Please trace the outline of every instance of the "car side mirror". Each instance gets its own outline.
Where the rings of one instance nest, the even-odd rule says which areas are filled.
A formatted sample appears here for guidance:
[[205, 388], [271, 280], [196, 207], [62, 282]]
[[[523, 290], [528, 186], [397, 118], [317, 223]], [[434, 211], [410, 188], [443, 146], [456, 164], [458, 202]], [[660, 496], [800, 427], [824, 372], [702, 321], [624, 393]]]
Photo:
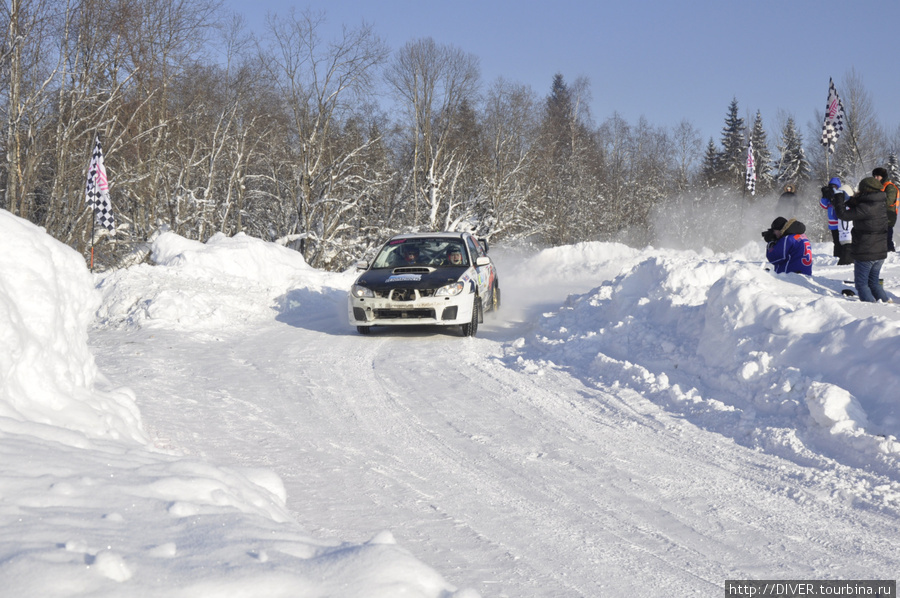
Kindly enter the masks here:
[[355, 266], [357, 270], [367, 270], [369, 265], [367, 261], [363, 260], [356, 262]]
[[491, 263], [491, 259], [489, 257], [485, 256], [481, 256], [476, 259], [476, 266], [485, 266], [490, 264]]

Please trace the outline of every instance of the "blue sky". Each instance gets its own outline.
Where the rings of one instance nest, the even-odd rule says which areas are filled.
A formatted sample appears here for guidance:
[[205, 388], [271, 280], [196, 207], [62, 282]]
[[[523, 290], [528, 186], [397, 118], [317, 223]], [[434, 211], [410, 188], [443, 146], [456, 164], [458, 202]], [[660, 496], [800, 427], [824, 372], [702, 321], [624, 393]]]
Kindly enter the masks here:
[[900, 121], [900, 3], [895, 0], [859, 0], [852, 2], [829, 0], [680, 0], [560, 0], [556, 2], [468, 0], [438, 2], [397, 0], [341, 0], [300, 2], [291, 0], [225, 0], [225, 8], [244, 15], [252, 27], [262, 27], [266, 14], [287, 14], [291, 8], [325, 12], [327, 29], [338, 35], [341, 25], [356, 26], [365, 20], [394, 51], [414, 39], [429, 37], [442, 44], [450, 44], [479, 57], [484, 87], [499, 77], [531, 86], [542, 98], [548, 94], [554, 73], [560, 72], [569, 83], [582, 76], [591, 82], [593, 119], [598, 125], [616, 112], [632, 125], [643, 115], [652, 125], [673, 127], [686, 118], [699, 130], [705, 143], [711, 136], [718, 143], [731, 98], [737, 98], [741, 117], [751, 121], [760, 110], [771, 140], [786, 114], [794, 118], [806, 140], [810, 135], [806, 127], [826, 105], [829, 77], [833, 77], [841, 95], [841, 82], [852, 69], [859, 75], [886, 132], [893, 136]]

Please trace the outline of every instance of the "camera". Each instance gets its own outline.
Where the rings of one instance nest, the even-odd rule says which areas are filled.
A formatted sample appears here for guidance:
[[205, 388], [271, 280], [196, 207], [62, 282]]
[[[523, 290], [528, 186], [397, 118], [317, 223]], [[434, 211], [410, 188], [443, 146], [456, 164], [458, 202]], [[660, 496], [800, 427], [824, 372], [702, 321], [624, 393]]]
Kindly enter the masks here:
[[770, 228], [762, 232], [761, 235], [764, 240], [767, 244], [775, 242], [777, 238], [774, 231]]

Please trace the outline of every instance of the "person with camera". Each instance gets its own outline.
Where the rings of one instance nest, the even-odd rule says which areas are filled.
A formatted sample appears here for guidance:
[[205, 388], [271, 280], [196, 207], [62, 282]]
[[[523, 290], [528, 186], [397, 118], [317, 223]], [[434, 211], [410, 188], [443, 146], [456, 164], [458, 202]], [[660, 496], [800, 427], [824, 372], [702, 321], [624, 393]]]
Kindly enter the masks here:
[[842, 194], [845, 201], [854, 194], [848, 185], [843, 185], [837, 176], [830, 179], [829, 184], [821, 188], [822, 196], [820, 200], [821, 207], [827, 210], [828, 225], [834, 245], [833, 255], [839, 258], [838, 265], [848, 265], [854, 263], [851, 242], [852, 221], [840, 220], [835, 213], [834, 202], [834, 194]]
[[806, 228], [804, 224], [794, 219], [787, 220], [783, 217], [777, 217], [772, 223], [772, 227], [761, 233], [767, 244], [766, 255], [767, 259], [773, 266], [776, 273], [797, 273], [807, 275], [812, 275], [812, 253], [810, 241], [805, 234]]

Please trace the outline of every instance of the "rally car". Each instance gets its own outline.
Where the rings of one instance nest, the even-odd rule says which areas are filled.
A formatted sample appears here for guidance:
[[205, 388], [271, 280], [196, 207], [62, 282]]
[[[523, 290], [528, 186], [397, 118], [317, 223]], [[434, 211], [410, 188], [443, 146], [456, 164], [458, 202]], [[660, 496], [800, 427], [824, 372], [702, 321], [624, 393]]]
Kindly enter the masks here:
[[408, 234], [394, 236], [383, 245], [371, 262], [357, 262], [357, 269], [364, 270], [351, 287], [348, 304], [349, 320], [361, 334], [368, 334], [373, 326], [419, 325], [459, 326], [463, 336], [474, 336], [485, 312], [498, 309], [500, 304], [499, 280], [495, 266], [487, 255], [487, 243], [468, 233], [454, 232]]

